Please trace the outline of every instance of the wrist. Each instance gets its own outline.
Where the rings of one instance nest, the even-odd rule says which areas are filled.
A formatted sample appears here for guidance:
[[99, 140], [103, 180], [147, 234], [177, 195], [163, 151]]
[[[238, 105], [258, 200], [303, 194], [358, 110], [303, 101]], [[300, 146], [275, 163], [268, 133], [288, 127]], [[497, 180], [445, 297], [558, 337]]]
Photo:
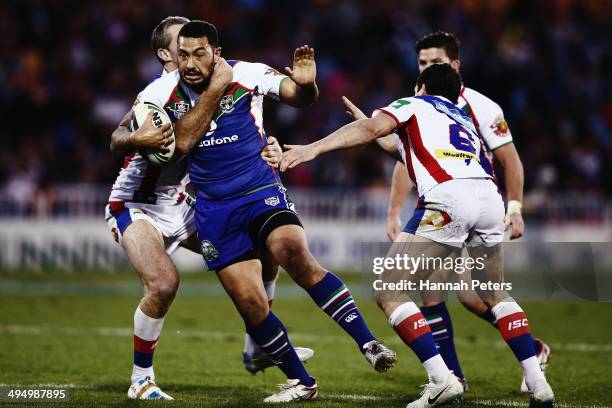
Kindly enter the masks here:
[[509, 200], [507, 206], [507, 213], [508, 215], [513, 214], [519, 214], [520, 216], [522, 209], [522, 204], [520, 201], [516, 200]]
[[400, 211], [398, 211], [393, 209], [389, 209], [387, 212], [387, 219], [389, 220], [393, 219], [400, 218]]

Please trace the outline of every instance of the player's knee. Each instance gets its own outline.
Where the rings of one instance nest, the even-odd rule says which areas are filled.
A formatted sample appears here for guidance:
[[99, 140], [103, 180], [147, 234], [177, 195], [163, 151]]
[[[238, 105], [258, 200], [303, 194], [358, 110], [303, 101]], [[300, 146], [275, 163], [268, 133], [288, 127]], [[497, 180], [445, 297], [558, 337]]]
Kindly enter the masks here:
[[179, 284], [179, 280], [178, 275], [172, 275], [165, 277], [157, 279], [149, 285], [149, 291], [152, 296], [155, 297], [160, 304], [169, 304], [174, 298], [178, 290]]
[[296, 240], [289, 240], [284, 243], [280, 249], [280, 256], [281, 264], [298, 284], [304, 287], [309, 287], [315, 284], [322, 279], [324, 272], [303, 242]]
[[234, 301], [239, 312], [247, 324], [252, 325], [258, 324], [266, 318], [269, 310], [267, 299], [255, 293], [249, 292], [244, 292], [240, 293], [234, 294]]

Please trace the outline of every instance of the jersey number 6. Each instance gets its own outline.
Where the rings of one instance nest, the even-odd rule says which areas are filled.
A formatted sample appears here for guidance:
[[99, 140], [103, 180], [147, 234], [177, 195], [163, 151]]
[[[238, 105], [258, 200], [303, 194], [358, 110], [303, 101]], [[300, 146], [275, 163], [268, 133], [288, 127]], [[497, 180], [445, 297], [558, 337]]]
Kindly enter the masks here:
[[454, 124], [449, 125], [450, 143], [458, 150], [476, 154], [476, 148], [474, 144], [475, 141], [473, 135], [468, 131], [458, 124], [454, 123]]

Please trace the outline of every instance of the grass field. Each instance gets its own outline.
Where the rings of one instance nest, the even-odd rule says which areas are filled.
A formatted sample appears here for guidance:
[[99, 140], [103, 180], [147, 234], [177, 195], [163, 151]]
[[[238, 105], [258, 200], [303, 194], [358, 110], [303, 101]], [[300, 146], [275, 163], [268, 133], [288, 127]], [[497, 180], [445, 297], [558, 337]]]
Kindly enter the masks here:
[[[0, 274], [0, 385], [55, 384], [70, 388], [71, 406], [133, 406], [142, 404], [126, 400], [132, 361], [132, 316], [140, 295], [139, 281], [130, 273], [62, 275], [58, 274], [35, 275], [23, 274]], [[241, 320], [211, 274], [184, 276], [180, 292], [167, 319], [155, 356], [155, 368], [158, 384], [178, 400], [173, 402], [151, 402], [144, 405], [250, 407], [263, 406], [262, 399], [275, 390], [275, 384], [285, 382], [279, 369], [272, 368], [253, 377], [243, 369], [241, 362], [244, 329]], [[370, 300], [362, 299], [359, 305], [375, 334], [398, 352], [398, 366], [384, 375], [374, 372], [357, 350], [353, 342], [294, 285], [282, 276], [273, 309], [287, 326], [293, 344], [315, 348], [316, 355], [306, 368], [319, 380], [320, 397], [317, 402], [307, 403], [308, 407], [402, 407], [417, 396], [425, 379], [424, 371], [412, 353], [394, 334], [383, 315]], [[552, 363], [547, 373], [561, 407], [612, 406], [612, 305], [600, 303], [532, 303], [523, 305], [529, 315], [533, 332], [553, 347]], [[471, 388], [461, 406], [527, 406], [527, 398], [518, 391], [521, 378], [519, 367], [497, 332], [456, 304], [451, 304], [458, 353]], [[349, 279], [357, 293], [358, 279]]]

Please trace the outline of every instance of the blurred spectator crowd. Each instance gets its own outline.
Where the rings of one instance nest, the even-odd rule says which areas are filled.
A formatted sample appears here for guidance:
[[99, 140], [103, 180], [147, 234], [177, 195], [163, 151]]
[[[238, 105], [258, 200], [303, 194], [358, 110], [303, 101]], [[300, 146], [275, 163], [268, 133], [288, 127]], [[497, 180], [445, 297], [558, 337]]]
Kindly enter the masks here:
[[[609, 196], [612, 190], [612, 2], [607, 0], [471, 0], [371, 1], [329, 0], [307, 1], [261, 0], [185, 1], [66, 1], [5, 0], [0, 3], [0, 23], [4, 34], [0, 38], [0, 110], [3, 123], [1, 132], [4, 147], [0, 152], [0, 190], [4, 197], [27, 202], [38, 196], [46, 203], [54, 198], [54, 186], [65, 183], [91, 183], [111, 185], [123, 160], [109, 151], [110, 134], [127, 111], [138, 92], [162, 71], [149, 46], [150, 32], [161, 19], [171, 14], [207, 20], [218, 26], [224, 57], [266, 63], [281, 70], [291, 64], [294, 47], [307, 43], [315, 48], [321, 99], [303, 111], [272, 103], [266, 106], [265, 121], [267, 132], [285, 143], [306, 143], [324, 136], [349, 121], [340, 99], [344, 94], [368, 112], [401, 96], [412, 96], [418, 68], [413, 42], [425, 33], [439, 29], [454, 31], [461, 40], [462, 73], [465, 83], [502, 105], [526, 169], [526, 192], [536, 197], [548, 192], [570, 191]], [[289, 186], [376, 189], [388, 186], [393, 163], [372, 147], [336, 153], [283, 175]]]

